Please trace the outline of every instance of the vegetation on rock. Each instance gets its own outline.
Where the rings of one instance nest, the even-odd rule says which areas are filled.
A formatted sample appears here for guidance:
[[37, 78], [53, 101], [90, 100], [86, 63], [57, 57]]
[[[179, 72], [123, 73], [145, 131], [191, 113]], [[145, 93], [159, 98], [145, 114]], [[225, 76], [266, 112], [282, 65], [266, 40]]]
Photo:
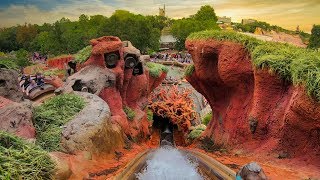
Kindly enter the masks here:
[[206, 126], [202, 124], [197, 126], [189, 133], [188, 138], [188, 139], [192, 139], [193, 140], [201, 136], [201, 134], [205, 131], [206, 127]]
[[131, 107], [125, 106], [123, 109], [126, 114], [128, 119], [130, 120], [134, 120], [136, 113], [135, 115], [135, 111], [130, 108]]
[[36, 107], [34, 110], [34, 119], [33, 117], [35, 128], [36, 128], [37, 136], [36, 144], [40, 146], [44, 149], [48, 151], [56, 151], [60, 149], [59, 144], [62, 130], [62, 126], [72, 119], [75, 115], [83, 109], [85, 105], [85, 101], [80, 96], [73, 94], [64, 94], [52, 98], [40, 106]]
[[28, 143], [18, 137], [17, 137], [6, 132], [0, 131], [0, 179], [23, 179], [27, 180], [38, 179], [51, 179], [54, 172], [55, 164], [50, 158], [47, 152], [40, 148], [40, 147], [30, 143]]
[[91, 44], [90, 46], [87, 46], [79, 51], [74, 57], [75, 57], [75, 62], [78, 63], [83, 63], [90, 57], [92, 49], [92, 48]]
[[18, 65], [14, 62], [14, 60], [6, 58], [4, 58], [2, 59], [1, 57], [0, 62], [0, 68], [13, 69], [18, 69]]
[[165, 66], [161, 64], [151, 62], [147, 62], [146, 65], [149, 71], [149, 73], [152, 77], [156, 78], [160, 77], [161, 73], [163, 72], [167, 73], [168, 72], [168, 68]]
[[147, 110], [147, 117], [148, 121], [152, 121], [153, 119], [153, 114], [152, 110], [148, 109]]
[[185, 72], [185, 76], [189, 76], [193, 74], [192, 73], [195, 71], [195, 67], [192, 63], [190, 66], [189, 64], [186, 68]]
[[206, 125], [206, 127], [211, 120], [212, 118], [212, 111], [208, 113], [203, 117], [202, 122], [202, 124]]
[[260, 69], [267, 68], [272, 72], [276, 73], [286, 80], [291, 82], [296, 85], [300, 84], [305, 86], [309, 95], [316, 98], [320, 102], [320, 52], [315, 51], [297, 47], [287, 44], [272, 42], [268, 42], [259, 40], [253, 37], [250, 37], [246, 35], [230, 31], [203, 31], [201, 32], [191, 34], [188, 38], [190, 40], [205, 40], [212, 39], [220, 41], [230, 41], [240, 43], [245, 46], [248, 51], [250, 52], [253, 63], [256, 67]]

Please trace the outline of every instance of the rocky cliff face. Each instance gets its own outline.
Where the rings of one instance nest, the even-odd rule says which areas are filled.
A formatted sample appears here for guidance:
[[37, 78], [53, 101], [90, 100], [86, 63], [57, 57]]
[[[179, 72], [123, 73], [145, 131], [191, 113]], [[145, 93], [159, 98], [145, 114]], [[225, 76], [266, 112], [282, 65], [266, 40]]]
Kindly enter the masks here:
[[[150, 76], [148, 70], [144, 68], [144, 73], [136, 76], [133, 75], [133, 69], [124, 67], [124, 61], [122, 43], [120, 39], [116, 37], [107, 36], [96, 39], [90, 40], [93, 47], [91, 55], [87, 61], [82, 65], [82, 69], [72, 76], [68, 77], [67, 82], [59, 91], [63, 92], [78, 91], [83, 91], [83, 87], [89, 92], [95, 94], [102, 98], [107, 103], [110, 108], [111, 114], [111, 122], [119, 124], [127, 136], [135, 140], [139, 140], [149, 135], [148, 123], [145, 109], [148, 103], [148, 96], [153, 89], [158, 86], [165, 77], [166, 73], [162, 73], [157, 79]], [[107, 68], [104, 55], [106, 53], [115, 52], [119, 51], [120, 58], [115, 67], [111, 68]], [[133, 110], [135, 115], [132, 119], [129, 119], [124, 111], [125, 106]]]
[[186, 78], [193, 86], [198, 91], [206, 97], [213, 111], [213, 118], [205, 131], [205, 135], [211, 137], [218, 143], [225, 143], [233, 147], [240, 148], [244, 147], [257, 152], [262, 151], [283, 151], [293, 157], [310, 156], [309, 160], [320, 160], [320, 104], [308, 96], [303, 87], [296, 87], [264, 69], [257, 69], [252, 66], [250, 54], [247, 51], [241, 44], [230, 42], [225, 42], [210, 40], [205, 41], [199, 40], [188, 40], [185, 45], [193, 57], [195, 69], [193, 73]]

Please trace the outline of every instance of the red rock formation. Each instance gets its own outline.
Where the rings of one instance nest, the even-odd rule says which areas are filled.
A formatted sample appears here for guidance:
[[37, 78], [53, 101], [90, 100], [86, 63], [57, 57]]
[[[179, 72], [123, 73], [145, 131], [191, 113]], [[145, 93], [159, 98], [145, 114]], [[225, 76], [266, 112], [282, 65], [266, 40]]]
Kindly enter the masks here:
[[65, 69], [65, 64], [66, 64], [73, 59], [73, 56], [71, 55], [65, 55], [67, 56], [55, 57], [47, 60], [47, 66], [50, 68], [52, 68]]
[[256, 152], [277, 150], [275, 152], [282, 151], [288, 153], [292, 157], [301, 157], [307, 155], [312, 158], [307, 159], [314, 162], [320, 159], [320, 103], [318, 103], [307, 95], [303, 87], [296, 87], [264, 69], [264, 70], [255, 69], [252, 65], [250, 55], [246, 49], [240, 44], [229, 42], [220, 42], [212, 40], [206, 41], [196, 40], [198, 41], [186, 41], [186, 47], [192, 55], [194, 63], [195, 70], [191, 75], [186, 78], [193, 86], [194, 88], [206, 97], [213, 111], [213, 118], [210, 122], [204, 134], [211, 137], [218, 143], [226, 143], [232, 147], [241, 148], [245, 148]]
[[[107, 36], [96, 39], [90, 41], [93, 48], [92, 53], [88, 60], [84, 63], [83, 67], [91, 65], [97, 65], [107, 69], [105, 62], [104, 53], [119, 51], [120, 59], [115, 68], [109, 69], [116, 77], [115, 85], [104, 88], [98, 95], [107, 102], [111, 110], [112, 115], [111, 120], [121, 126], [126, 134], [133, 138], [145, 137], [150, 134], [148, 128], [149, 124], [147, 120], [145, 109], [148, 103], [148, 96], [152, 89], [159, 85], [166, 75], [165, 73], [158, 78], [149, 77], [149, 72], [145, 69], [144, 74], [136, 76], [132, 76], [132, 69], [126, 69], [125, 70], [122, 43], [118, 37]], [[129, 120], [123, 110], [123, 106], [127, 106], [135, 111], [135, 117], [133, 120]], [[153, 82], [159, 82], [156, 84]]]

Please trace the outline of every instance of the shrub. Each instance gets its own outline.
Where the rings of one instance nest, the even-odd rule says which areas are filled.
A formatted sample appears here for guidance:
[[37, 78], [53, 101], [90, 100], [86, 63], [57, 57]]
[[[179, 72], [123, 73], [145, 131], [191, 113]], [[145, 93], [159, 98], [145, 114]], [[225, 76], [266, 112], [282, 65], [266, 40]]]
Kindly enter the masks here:
[[15, 136], [5, 132], [0, 131], [0, 179], [24, 179], [28, 180], [35, 179], [51, 179], [54, 172], [55, 164], [50, 158], [46, 151], [45, 151], [38, 146], [34, 145], [35, 144], [28, 143], [21, 139]]
[[83, 63], [90, 57], [92, 49], [92, 48], [91, 44], [90, 46], [87, 46], [79, 51], [74, 57], [75, 57], [75, 62], [78, 63]]
[[203, 117], [202, 121], [202, 125], [203, 124], [207, 126], [211, 120], [212, 118], [212, 111], [208, 113]]
[[28, 58], [29, 54], [28, 51], [27, 51], [23, 49], [19, 49], [16, 53], [16, 64], [20, 67], [25, 67], [30, 65], [31, 63]]
[[320, 102], [320, 53], [314, 50], [310, 50], [293, 46], [292, 45], [274, 42], [267, 42], [259, 40], [253, 37], [238, 33], [230, 31], [201, 31], [203, 32], [193, 33], [187, 38], [191, 40], [204, 39], [214, 39], [220, 41], [230, 41], [242, 44], [250, 52], [252, 59], [253, 63], [256, 67], [261, 69], [265, 68], [269, 68], [271, 72], [275, 72], [276, 73], [285, 80], [292, 82], [295, 86], [300, 84], [305, 86], [308, 94], [316, 99]]
[[203, 131], [199, 129], [195, 129], [191, 131], [188, 136], [188, 139], [192, 139], [193, 140], [197, 138], [201, 135]]
[[125, 106], [123, 109], [126, 114], [128, 119], [131, 120], [133, 120], [135, 116], [135, 111], [130, 108], [131, 107]]
[[153, 114], [152, 110], [148, 109], [147, 110], [147, 117], [148, 121], [152, 121], [153, 119]]
[[147, 62], [146, 65], [149, 70], [149, 74], [153, 77], [156, 78], [160, 77], [160, 76], [162, 72], [166, 73], [168, 72], [168, 68], [165, 66], [161, 64], [151, 62]]
[[18, 65], [16, 64], [14, 60], [10, 59], [0, 59], [0, 68], [13, 69], [18, 69]]
[[34, 119], [33, 117], [35, 128], [36, 128], [37, 136], [36, 144], [41, 146], [44, 149], [48, 151], [56, 151], [60, 149], [59, 145], [60, 141], [61, 133], [62, 130], [61, 127], [62, 126], [69, 121], [79, 112], [84, 108], [85, 104], [84, 99], [74, 94], [64, 94], [52, 98], [40, 106], [36, 107], [34, 110]]
[[185, 72], [185, 76], [189, 76], [192, 75], [195, 70], [195, 66], [193, 64], [188, 66], [187, 65]]

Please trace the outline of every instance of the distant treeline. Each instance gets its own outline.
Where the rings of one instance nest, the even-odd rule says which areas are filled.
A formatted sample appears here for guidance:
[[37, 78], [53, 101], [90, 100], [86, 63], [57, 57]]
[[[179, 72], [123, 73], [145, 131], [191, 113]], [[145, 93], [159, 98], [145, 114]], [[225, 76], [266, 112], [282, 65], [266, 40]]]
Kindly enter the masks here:
[[111, 35], [120, 37], [123, 40], [129, 40], [138, 48], [143, 51], [150, 49], [158, 50], [159, 46], [160, 33], [167, 23], [167, 18], [159, 16], [146, 16], [133, 14], [127, 11], [121, 10], [116, 10], [111, 17], [106, 17], [102, 15], [95, 15], [93, 16], [81, 15], [77, 21], [71, 21], [67, 18], [63, 18], [52, 24], [46, 23], [42, 25], [30, 24], [20, 25], [8, 28], [4, 28], [0, 29], [0, 51], [5, 52], [15, 51], [20, 49], [24, 49], [30, 52], [33, 51], [38, 51], [42, 53], [55, 55], [62, 54], [75, 53], [89, 44], [89, 40], [102, 36]]

